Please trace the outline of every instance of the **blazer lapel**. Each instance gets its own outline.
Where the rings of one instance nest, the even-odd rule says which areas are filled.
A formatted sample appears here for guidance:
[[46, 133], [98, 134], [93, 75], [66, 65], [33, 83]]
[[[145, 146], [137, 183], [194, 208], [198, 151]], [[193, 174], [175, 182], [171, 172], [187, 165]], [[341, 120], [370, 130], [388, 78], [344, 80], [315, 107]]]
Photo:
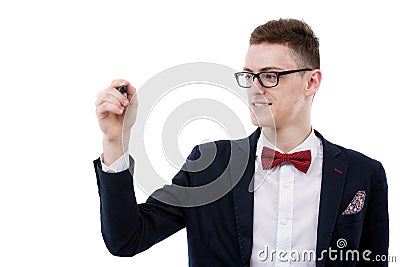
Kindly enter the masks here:
[[[323, 146], [323, 160], [322, 179], [319, 210], [317, 236], [317, 247], [316, 254], [319, 258], [323, 250], [328, 250], [334, 227], [339, 211], [345, 183], [346, 179], [347, 165], [336, 157], [340, 154], [340, 149], [335, 146], [323, 138], [321, 134], [315, 131], [316, 135], [321, 138]], [[324, 266], [325, 259], [321, 262], [317, 262], [317, 266]]]
[[232, 151], [231, 158], [229, 165], [229, 169], [232, 183], [234, 184], [232, 191], [233, 195], [234, 209], [236, 221], [237, 231], [241, 253], [242, 262], [244, 266], [249, 266], [252, 248], [253, 232], [253, 206], [254, 202], [253, 191], [253, 179], [255, 164], [255, 157], [257, 141], [261, 131], [259, 127], [254, 133], [247, 138], [239, 140], [232, 141], [231, 146]]

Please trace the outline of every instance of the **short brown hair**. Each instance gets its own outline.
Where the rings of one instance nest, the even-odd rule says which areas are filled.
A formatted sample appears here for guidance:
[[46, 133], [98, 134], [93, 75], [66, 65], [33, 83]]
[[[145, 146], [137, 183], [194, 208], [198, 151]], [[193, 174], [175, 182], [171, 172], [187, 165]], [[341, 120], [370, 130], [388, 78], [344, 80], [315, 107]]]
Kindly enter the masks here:
[[278, 20], [273, 20], [257, 27], [252, 33], [250, 37], [250, 45], [260, 44], [265, 42], [273, 44], [281, 44], [286, 45], [294, 52], [294, 59], [298, 66], [302, 68], [307, 68], [320, 69], [319, 40], [315, 35], [310, 26], [303, 21], [292, 19], [280, 19]]

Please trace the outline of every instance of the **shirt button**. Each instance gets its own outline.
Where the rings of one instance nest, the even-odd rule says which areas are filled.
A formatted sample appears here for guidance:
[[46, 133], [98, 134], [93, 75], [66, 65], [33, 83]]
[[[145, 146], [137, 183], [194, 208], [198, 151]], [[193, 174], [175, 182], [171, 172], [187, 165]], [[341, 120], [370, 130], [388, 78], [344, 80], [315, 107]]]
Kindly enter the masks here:
[[282, 225], [286, 225], [287, 223], [287, 219], [281, 219], [281, 223]]

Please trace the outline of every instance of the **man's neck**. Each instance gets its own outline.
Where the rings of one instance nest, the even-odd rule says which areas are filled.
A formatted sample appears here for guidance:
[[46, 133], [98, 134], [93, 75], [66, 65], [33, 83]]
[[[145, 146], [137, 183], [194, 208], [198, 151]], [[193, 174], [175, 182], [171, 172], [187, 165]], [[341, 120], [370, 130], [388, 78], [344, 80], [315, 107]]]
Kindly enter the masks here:
[[305, 125], [281, 128], [276, 128], [262, 127], [262, 133], [267, 139], [279, 149], [286, 153], [290, 151], [299, 145], [311, 134], [312, 128], [310, 124]]

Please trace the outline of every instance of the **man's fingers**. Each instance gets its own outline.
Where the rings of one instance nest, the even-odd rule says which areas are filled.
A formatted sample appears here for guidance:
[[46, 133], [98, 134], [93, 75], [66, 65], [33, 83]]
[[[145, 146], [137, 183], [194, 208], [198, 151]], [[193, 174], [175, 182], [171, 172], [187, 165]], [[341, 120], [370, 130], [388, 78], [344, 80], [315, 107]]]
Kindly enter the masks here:
[[[132, 95], [134, 98], [136, 95], [136, 88], [131, 85], [128, 81], [121, 79], [115, 79], [117, 80], [113, 80], [110, 87], [117, 89], [122, 85], [125, 85], [127, 88], [128, 98], [131, 99], [132, 99]], [[118, 90], [117, 91], [118, 93]]]
[[97, 115], [104, 115], [104, 113], [106, 113], [110, 112], [116, 114], [122, 114], [124, 110], [123, 107], [121, 107], [112, 103], [108, 102], [104, 102], [99, 105], [96, 106], [96, 111]]
[[114, 88], [113, 87], [109, 87], [98, 94], [98, 98], [97, 101], [101, 103], [102, 99], [110, 99], [111, 97], [115, 99], [118, 103], [123, 106], [127, 106], [129, 104], [129, 100], [127, 98]]
[[135, 96], [136, 94], [136, 88], [132, 86], [129, 84], [128, 83], [127, 90], [128, 95], [130, 95]]
[[[108, 88], [102, 91], [97, 95], [97, 99], [95, 103], [96, 107], [96, 113], [102, 118], [106, 113], [110, 112], [116, 114], [123, 114], [125, 107], [129, 105], [130, 103], [136, 107], [137, 103], [136, 88], [130, 85], [126, 80], [118, 79], [114, 80]], [[122, 94], [118, 91], [118, 87], [124, 84], [127, 88], [128, 98], [127, 98]]]
[[[128, 103], [127, 99], [124, 97], [121, 98], [121, 97], [117, 95], [120, 93], [116, 92], [118, 93], [105, 92], [104, 94], [100, 95], [96, 101], [96, 106], [101, 104], [104, 102], [108, 102], [121, 106], [126, 106]], [[114, 90], [113, 88], [112, 90]]]
[[121, 86], [122, 85], [124, 85], [128, 87], [131, 86], [129, 82], [125, 80], [121, 79], [115, 79], [117, 80], [113, 80], [111, 83], [110, 87], [117, 88]]
[[106, 95], [97, 101], [96, 102], [96, 106], [98, 106], [105, 102], [107, 102], [111, 104], [115, 105], [119, 108], [122, 108], [122, 110], [124, 106], [113, 96], [109, 94], [107, 95]]

